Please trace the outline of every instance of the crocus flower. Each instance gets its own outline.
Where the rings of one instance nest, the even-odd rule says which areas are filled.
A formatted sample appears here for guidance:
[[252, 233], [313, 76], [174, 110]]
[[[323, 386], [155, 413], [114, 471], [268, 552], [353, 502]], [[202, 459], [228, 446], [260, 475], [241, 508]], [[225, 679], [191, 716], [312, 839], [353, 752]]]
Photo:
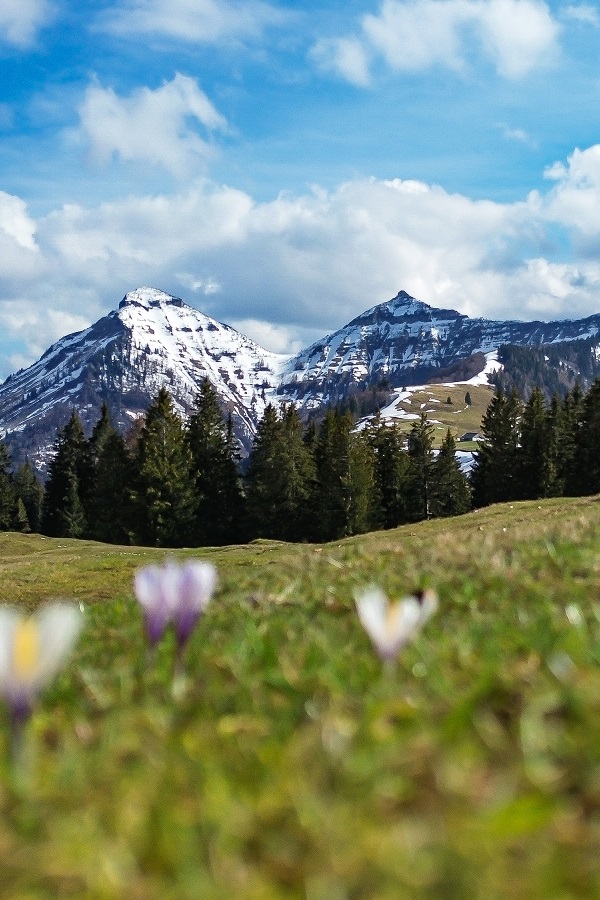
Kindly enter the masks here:
[[20, 725], [28, 718], [38, 694], [60, 669], [76, 640], [81, 628], [83, 619], [80, 609], [76, 606], [64, 603], [53, 603], [42, 607], [37, 613], [31, 616], [24, 616], [16, 609], [9, 607], [0, 607], [0, 692], [9, 707], [13, 724]]
[[216, 587], [217, 577], [216, 569], [212, 564], [195, 560], [185, 562], [180, 565], [169, 559], [163, 566], [149, 565], [138, 570], [134, 577], [134, 592], [144, 612], [147, 634], [152, 647], [162, 638], [169, 624], [173, 623], [178, 646], [181, 651], [189, 638], [200, 616], [206, 608]]
[[437, 609], [437, 596], [434, 591], [428, 589], [406, 597], [394, 603], [390, 602], [386, 595], [375, 585], [356, 595], [356, 605], [359, 618], [381, 658], [385, 660], [392, 660], [398, 653], [420, 630], [423, 625]]

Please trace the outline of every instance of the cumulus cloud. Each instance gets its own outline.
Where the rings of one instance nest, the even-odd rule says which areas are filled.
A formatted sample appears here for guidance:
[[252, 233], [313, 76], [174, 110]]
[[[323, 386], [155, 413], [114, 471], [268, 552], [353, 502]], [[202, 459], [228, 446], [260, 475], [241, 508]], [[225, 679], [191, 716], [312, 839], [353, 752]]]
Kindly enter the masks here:
[[547, 220], [568, 227], [571, 234], [571, 239], [576, 252], [587, 259], [600, 259], [600, 144], [583, 150], [576, 149], [568, 159], [566, 164], [557, 163], [545, 171], [546, 177], [556, 182], [554, 186], [547, 195], [541, 196], [535, 192], [531, 195], [531, 202], [539, 205], [540, 214]]
[[235, 2], [228, 0], [127, 0], [110, 8], [101, 19], [101, 27], [114, 34], [129, 36], [159, 35], [186, 42], [213, 43], [226, 39], [257, 38], [265, 27], [282, 23], [286, 18], [283, 12], [270, 4], [256, 0], [242, 0]]
[[48, 0], [2, 0], [0, 7], [0, 41], [21, 48], [28, 48], [34, 43], [39, 30], [50, 22], [54, 16], [55, 11], [53, 3]]
[[210, 144], [196, 132], [199, 125], [207, 132], [226, 130], [227, 124], [194, 79], [177, 73], [173, 80], [154, 90], [144, 87], [125, 97], [118, 96], [113, 89], [94, 83], [87, 88], [83, 102], [79, 108], [80, 124], [78, 136], [89, 148], [92, 159], [104, 165], [116, 156], [127, 162], [143, 162], [163, 167], [177, 175], [185, 175], [207, 161], [214, 151]]
[[[550, 168], [547, 191], [534, 191], [520, 202], [504, 203], [472, 199], [417, 180], [352, 179], [331, 192], [317, 188], [296, 197], [285, 193], [269, 202], [257, 202], [245, 192], [198, 179], [176, 194], [131, 198], [90, 208], [68, 205], [33, 223], [20, 199], [0, 194], [0, 252], [10, 266], [23, 253], [31, 265], [13, 268], [0, 287], [0, 320], [11, 335], [29, 336], [31, 353], [73, 327], [82, 327], [116, 306], [123, 293], [141, 284], [151, 284], [180, 296], [216, 318], [234, 325], [271, 349], [290, 351], [339, 327], [370, 306], [389, 299], [402, 289], [431, 304], [491, 318], [542, 319], [591, 315], [600, 310], [600, 145], [575, 151], [567, 160]], [[563, 258], [551, 247], [557, 228], [569, 250]]]
[[[367, 61], [370, 55], [381, 57], [392, 71], [416, 71], [438, 65], [457, 71], [463, 69], [474, 47], [494, 64], [499, 74], [508, 78], [519, 78], [552, 60], [557, 52], [557, 41], [560, 28], [543, 0], [384, 0], [377, 15], [369, 14], [362, 17], [359, 36], [317, 42], [312, 54], [315, 59], [348, 80], [359, 85], [369, 84]], [[353, 52], [341, 52], [346, 47]]]

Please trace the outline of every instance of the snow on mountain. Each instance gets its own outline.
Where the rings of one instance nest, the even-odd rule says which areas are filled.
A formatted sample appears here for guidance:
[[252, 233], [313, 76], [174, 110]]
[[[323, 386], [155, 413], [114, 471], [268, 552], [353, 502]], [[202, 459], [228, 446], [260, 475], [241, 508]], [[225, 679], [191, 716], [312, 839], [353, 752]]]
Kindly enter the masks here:
[[207, 376], [217, 392], [223, 411], [232, 415], [236, 435], [245, 451], [249, 449], [255, 428], [269, 402], [294, 401], [305, 411], [316, 410], [372, 388], [388, 398], [395, 390], [434, 381], [482, 383], [497, 362], [494, 355], [502, 344], [539, 345], [600, 336], [600, 314], [583, 320], [542, 323], [472, 319], [454, 310], [435, 309], [401, 291], [394, 299], [371, 308], [340, 329], [292, 357], [270, 353], [234, 329], [207, 316], [175, 297], [147, 286], [127, 293], [119, 307], [86, 329], [58, 340], [35, 364], [10, 376], [0, 388], [0, 437], [6, 437], [16, 461], [27, 455], [41, 465], [49, 458], [57, 427], [62, 426], [73, 408], [78, 409], [88, 433], [98, 419], [103, 401], [108, 404], [114, 423], [125, 433], [143, 413], [162, 386], [169, 388], [180, 415], [189, 415], [202, 380]]
[[224, 412], [231, 412], [235, 431], [242, 445], [247, 448], [288, 357], [268, 352], [229, 326], [218, 322], [187, 305], [181, 300], [153, 288], [140, 288], [127, 294], [117, 309], [85, 330], [65, 337], [56, 343], [32, 366], [9, 377], [0, 388], [0, 436], [11, 435], [10, 441], [21, 457], [25, 452], [37, 458], [39, 446], [47, 448], [57, 430], [75, 406], [89, 430], [98, 419], [103, 400], [108, 403], [114, 423], [125, 431], [143, 414], [161, 386], [168, 386], [179, 413], [185, 416], [192, 408], [202, 380], [207, 376], [216, 389]]
[[[341, 329], [316, 342], [293, 358], [285, 368], [279, 392], [306, 409], [315, 409], [326, 403], [337, 402], [360, 386], [374, 387], [383, 383], [392, 388], [425, 383], [434, 379], [438, 381], [464, 381], [481, 373], [486, 363], [486, 358], [503, 344], [538, 345], [592, 337], [600, 333], [600, 314], [579, 321], [541, 322], [495, 321], [469, 317], [454, 310], [435, 309], [402, 291], [395, 298], [366, 311]], [[475, 371], [468, 372], [464, 361], [470, 361]]]

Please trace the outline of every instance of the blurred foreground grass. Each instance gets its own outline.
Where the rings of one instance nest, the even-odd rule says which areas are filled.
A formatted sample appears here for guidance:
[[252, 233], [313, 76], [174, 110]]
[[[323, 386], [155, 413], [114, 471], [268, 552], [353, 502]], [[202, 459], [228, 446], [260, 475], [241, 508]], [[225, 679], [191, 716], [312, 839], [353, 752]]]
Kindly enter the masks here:
[[[29, 727], [30, 774], [10, 770], [6, 728], [0, 728], [0, 897], [4, 900], [75, 897], [141, 900], [192, 898], [306, 898], [312, 900], [371, 898], [461, 898], [479, 900], [600, 898], [600, 503], [594, 498], [494, 507], [455, 520], [430, 522], [320, 546], [259, 542], [246, 547], [174, 552], [173, 557], [200, 556], [218, 564], [221, 587], [187, 647], [188, 686], [174, 700], [171, 687], [172, 643], [164, 642], [155, 661], [148, 660], [140, 615], [130, 591], [134, 568], [165, 556], [163, 551], [16, 535], [0, 535], [0, 600], [33, 607], [48, 598], [72, 597], [86, 604], [86, 627], [69, 666], [46, 693]], [[352, 590], [374, 581], [395, 597], [429, 584], [440, 593], [440, 610], [392, 671], [382, 668], [356, 618]]]

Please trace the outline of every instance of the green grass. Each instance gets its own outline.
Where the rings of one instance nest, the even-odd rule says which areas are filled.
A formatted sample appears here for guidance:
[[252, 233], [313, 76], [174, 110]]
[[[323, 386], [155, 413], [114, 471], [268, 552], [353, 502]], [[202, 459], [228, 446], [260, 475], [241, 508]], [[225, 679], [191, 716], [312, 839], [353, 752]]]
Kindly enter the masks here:
[[[174, 557], [201, 556], [217, 563], [222, 586], [186, 650], [188, 682], [172, 696], [173, 643], [168, 638], [150, 661], [130, 583], [135, 567], [165, 557], [164, 551], [16, 535], [0, 535], [0, 598], [33, 608], [50, 597], [73, 597], [86, 603], [86, 628], [69, 665], [39, 703], [28, 730], [29, 771], [10, 767], [6, 723], [0, 731], [0, 897], [4, 900], [65, 897], [143, 900], [178, 898], [303, 898], [321, 900], [371, 898], [463, 898], [467, 900], [562, 900], [600, 897], [600, 504], [596, 497], [494, 507], [453, 520], [429, 522], [320, 546], [257, 542], [247, 547], [173, 552]], [[355, 617], [353, 589], [375, 581], [394, 597], [428, 584], [440, 593], [440, 610], [391, 670], [382, 667]]]

